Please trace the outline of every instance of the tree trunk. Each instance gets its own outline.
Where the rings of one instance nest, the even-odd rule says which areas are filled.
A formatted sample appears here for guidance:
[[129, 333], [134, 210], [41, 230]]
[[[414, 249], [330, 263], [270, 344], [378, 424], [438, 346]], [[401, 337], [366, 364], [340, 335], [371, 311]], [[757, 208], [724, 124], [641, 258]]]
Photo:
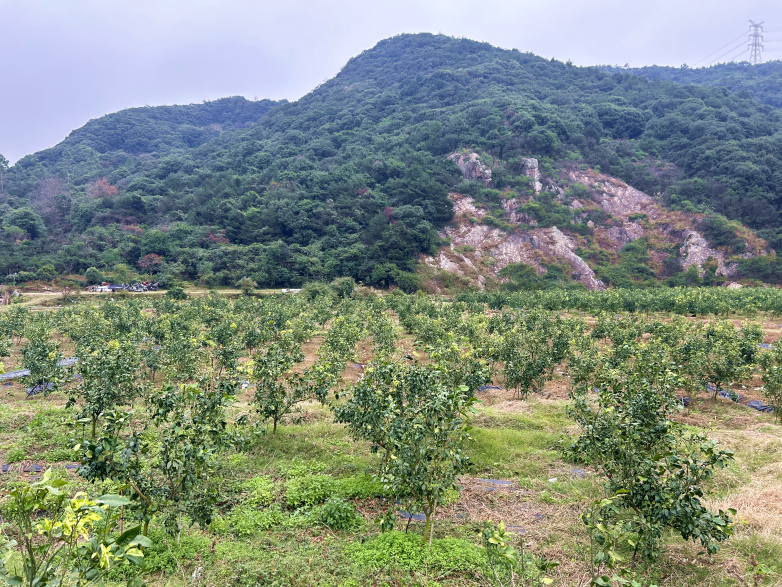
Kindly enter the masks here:
[[423, 540], [426, 544], [431, 542], [431, 515], [427, 508], [424, 512], [425, 518], [425, 526], [423, 536]]

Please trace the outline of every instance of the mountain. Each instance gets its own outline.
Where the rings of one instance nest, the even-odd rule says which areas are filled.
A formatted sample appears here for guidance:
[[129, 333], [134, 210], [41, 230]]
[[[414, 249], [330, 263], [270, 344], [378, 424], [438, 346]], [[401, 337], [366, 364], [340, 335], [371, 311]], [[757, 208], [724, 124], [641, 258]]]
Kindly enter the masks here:
[[[631, 280], [600, 279], [608, 284], [645, 286], [684, 279], [688, 254], [666, 230], [613, 249], [599, 235], [634, 219], [615, 216], [601, 206], [604, 190], [576, 179], [575, 171], [627, 185], [647, 196], [660, 210], [678, 213], [696, 233], [734, 269], [731, 277], [778, 281], [782, 275], [771, 250], [782, 243], [782, 112], [749, 96], [719, 87], [677, 84], [622, 72], [610, 73], [442, 35], [418, 34], [390, 38], [350, 60], [339, 74], [294, 103], [246, 102], [233, 98], [223, 105], [128, 110], [92, 121], [52, 149], [26, 157], [10, 168], [0, 205], [7, 244], [0, 253], [2, 272], [82, 273], [89, 267], [122, 275], [134, 267], [158, 273], [164, 280], [181, 278], [228, 286], [247, 275], [264, 287], [286, 286], [347, 275], [374, 285], [397, 284], [409, 290], [434, 279], [427, 263], [454, 244], [447, 231], [454, 221], [454, 202], [468, 197], [489, 212], [477, 220], [511, 236], [554, 227], [585, 255], [577, 255], [598, 275], [623, 274], [628, 266], [647, 268]], [[551, 253], [545, 260], [508, 269], [535, 286], [571, 284], [581, 280], [572, 263]], [[709, 279], [708, 256], [698, 265], [695, 280]], [[655, 262], [658, 245], [667, 250], [668, 264]], [[531, 159], [536, 159], [538, 179], [530, 176]], [[656, 252], [622, 251], [643, 245]]]

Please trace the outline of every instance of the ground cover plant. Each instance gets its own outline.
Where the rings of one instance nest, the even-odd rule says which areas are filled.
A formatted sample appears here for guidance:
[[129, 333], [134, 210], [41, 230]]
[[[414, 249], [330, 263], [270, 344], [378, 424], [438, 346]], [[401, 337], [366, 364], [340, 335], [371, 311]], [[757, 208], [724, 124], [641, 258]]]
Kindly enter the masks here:
[[[30, 369], [30, 376], [4, 380], [0, 420], [2, 577], [11, 584], [254, 585], [682, 585], [776, 584], [782, 575], [781, 436], [775, 413], [750, 406], [778, 406], [779, 327], [773, 290], [678, 291], [679, 298], [656, 301], [637, 292], [469, 294], [455, 300], [397, 291], [383, 295], [343, 284], [315, 285], [295, 295], [204, 296], [82, 300], [63, 309], [34, 311], [15, 305], [0, 311], [0, 333], [6, 370]], [[731, 367], [715, 371], [718, 357]]]

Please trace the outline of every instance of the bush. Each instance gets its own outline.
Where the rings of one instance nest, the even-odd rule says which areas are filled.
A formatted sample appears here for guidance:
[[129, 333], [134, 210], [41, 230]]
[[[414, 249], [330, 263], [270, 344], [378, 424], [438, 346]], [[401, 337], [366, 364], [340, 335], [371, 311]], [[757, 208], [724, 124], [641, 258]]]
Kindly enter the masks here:
[[26, 455], [25, 450], [20, 447], [14, 447], [9, 449], [6, 455], [6, 461], [9, 463], [13, 463], [20, 462], [25, 459]]
[[96, 284], [100, 283], [104, 281], [104, 277], [102, 273], [95, 267], [91, 267], [86, 270], [85, 275], [88, 284]]
[[20, 271], [20, 272], [10, 275], [5, 278], [5, 283], [22, 283], [36, 280], [38, 276], [34, 273], [25, 271]]
[[268, 506], [274, 501], [275, 493], [273, 480], [265, 476], [258, 476], [250, 479], [242, 485], [242, 489], [249, 493], [247, 497], [244, 501], [248, 506], [259, 507], [264, 507]]
[[167, 290], [165, 294], [167, 298], [175, 300], [183, 300], [188, 298], [188, 296], [182, 287], [177, 285], [174, 285]]
[[244, 277], [236, 283], [236, 287], [242, 290], [244, 295], [250, 295], [254, 289], [257, 289], [258, 285], [255, 281], [248, 277]]
[[292, 478], [287, 481], [285, 485], [286, 502], [289, 507], [295, 508], [305, 506], [311, 507], [322, 503], [334, 494], [337, 486], [335, 479], [329, 475], [319, 474]]
[[320, 282], [311, 282], [304, 285], [300, 294], [307, 300], [311, 301], [321, 296], [326, 296], [331, 295], [332, 289], [327, 284]]
[[338, 479], [326, 474], [306, 474], [292, 477], [285, 483], [286, 502], [289, 507], [315, 506], [322, 503], [330, 498], [357, 499], [363, 499], [385, 495], [383, 484], [369, 476], [357, 476]]
[[54, 279], [59, 275], [55, 268], [53, 264], [44, 264], [38, 269], [37, 274], [38, 278], [45, 281], [50, 281]]
[[465, 540], [448, 538], [444, 539], [434, 539], [430, 548], [423, 547], [421, 535], [392, 531], [380, 535], [364, 543], [352, 543], [345, 548], [345, 555], [358, 566], [371, 569], [393, 567], [409, 571], [427, 568], [442, 573], [479, 572], [486, 564], [486, 556], [481, 548]]
[[357, 526], [363, 522], [363, 517], [358, 514], [355, 508], [354, 504], [340, 497], [328, 498], [325, 504], [314, 508], [311, 515], [313, 521], [333, 529], [340, 530], [348, 530]]
[[351, 477], [335, 480], [335, 494], [345, 498], [364, 499], [372, 497], [380, 497], [386, 494], [383, 484], [379, 481], [369, 476], [362, 476], [358, 477]]
[[230, 533], [239, 538], [253, 536], [278, 526], [283, 521], [283, 516], [282, 512], [276, 509], [257, 509], [243, 505], [233, 509], [228, 516], [213, 524], [213, 528], [216, 533]]
[[163, 530], [150, 528], [149, 537], [152, 542], [152, 546], [144, 549], [143, 569], [126, 561], [112, 567], [106, 574], [106, 579], [113, 582], [119, 582], [130, 577], [136, 577], [140, 572], [152, 574], [161, 572], [163, 576], [172, 576], [179, 572], [179, 566], [183, 561], [186, 565], [193, 561], [197, 561], [199, 556], [210, 551], [211, 537], [201, 534], [187, 534], [183, 532], [179, 540], [169, 535]]
[[168, 290], [176, 285], [176, 280], [174, 276], [169, 273], [162, 273], [157, 275], [157, 281], [160, 288]]
[[413, 273], [404, 271], [398, 271], [395, 275], [394, 280], [399, 288], [406, 293], [415, 293], [420, 287], [420, 281], [417, 275]]
[[356, 284], [352, 277], [344, 277], [333, 280], [330, 284], [331, 289], [335, 292], [336, 295], [342, 298], [346, 298], [351, 297]]

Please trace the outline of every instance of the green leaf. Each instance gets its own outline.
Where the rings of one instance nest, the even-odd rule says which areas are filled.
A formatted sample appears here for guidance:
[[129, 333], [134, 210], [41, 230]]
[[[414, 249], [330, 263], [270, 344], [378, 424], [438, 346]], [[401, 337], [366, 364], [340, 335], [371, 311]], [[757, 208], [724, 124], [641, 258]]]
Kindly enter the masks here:
[[119, 507], [131, 504], [131, 501], [127, 498], [123, 496], [111, 494], [100, 496], [96, 501], [101, 504], [107, 505], [110, 507]]
[[123, 532], [116, 540], [117, 544], [123, 545], [129, 543], [139, 535], [141, 531], [141, 527], [140, 525], [129, 529]]
[[152, 541], [147, 537], [139, 534], [128, 544], [132, 545], [136, 545], [141, 546], [145, 548], [148, 548], [152, 546]]

